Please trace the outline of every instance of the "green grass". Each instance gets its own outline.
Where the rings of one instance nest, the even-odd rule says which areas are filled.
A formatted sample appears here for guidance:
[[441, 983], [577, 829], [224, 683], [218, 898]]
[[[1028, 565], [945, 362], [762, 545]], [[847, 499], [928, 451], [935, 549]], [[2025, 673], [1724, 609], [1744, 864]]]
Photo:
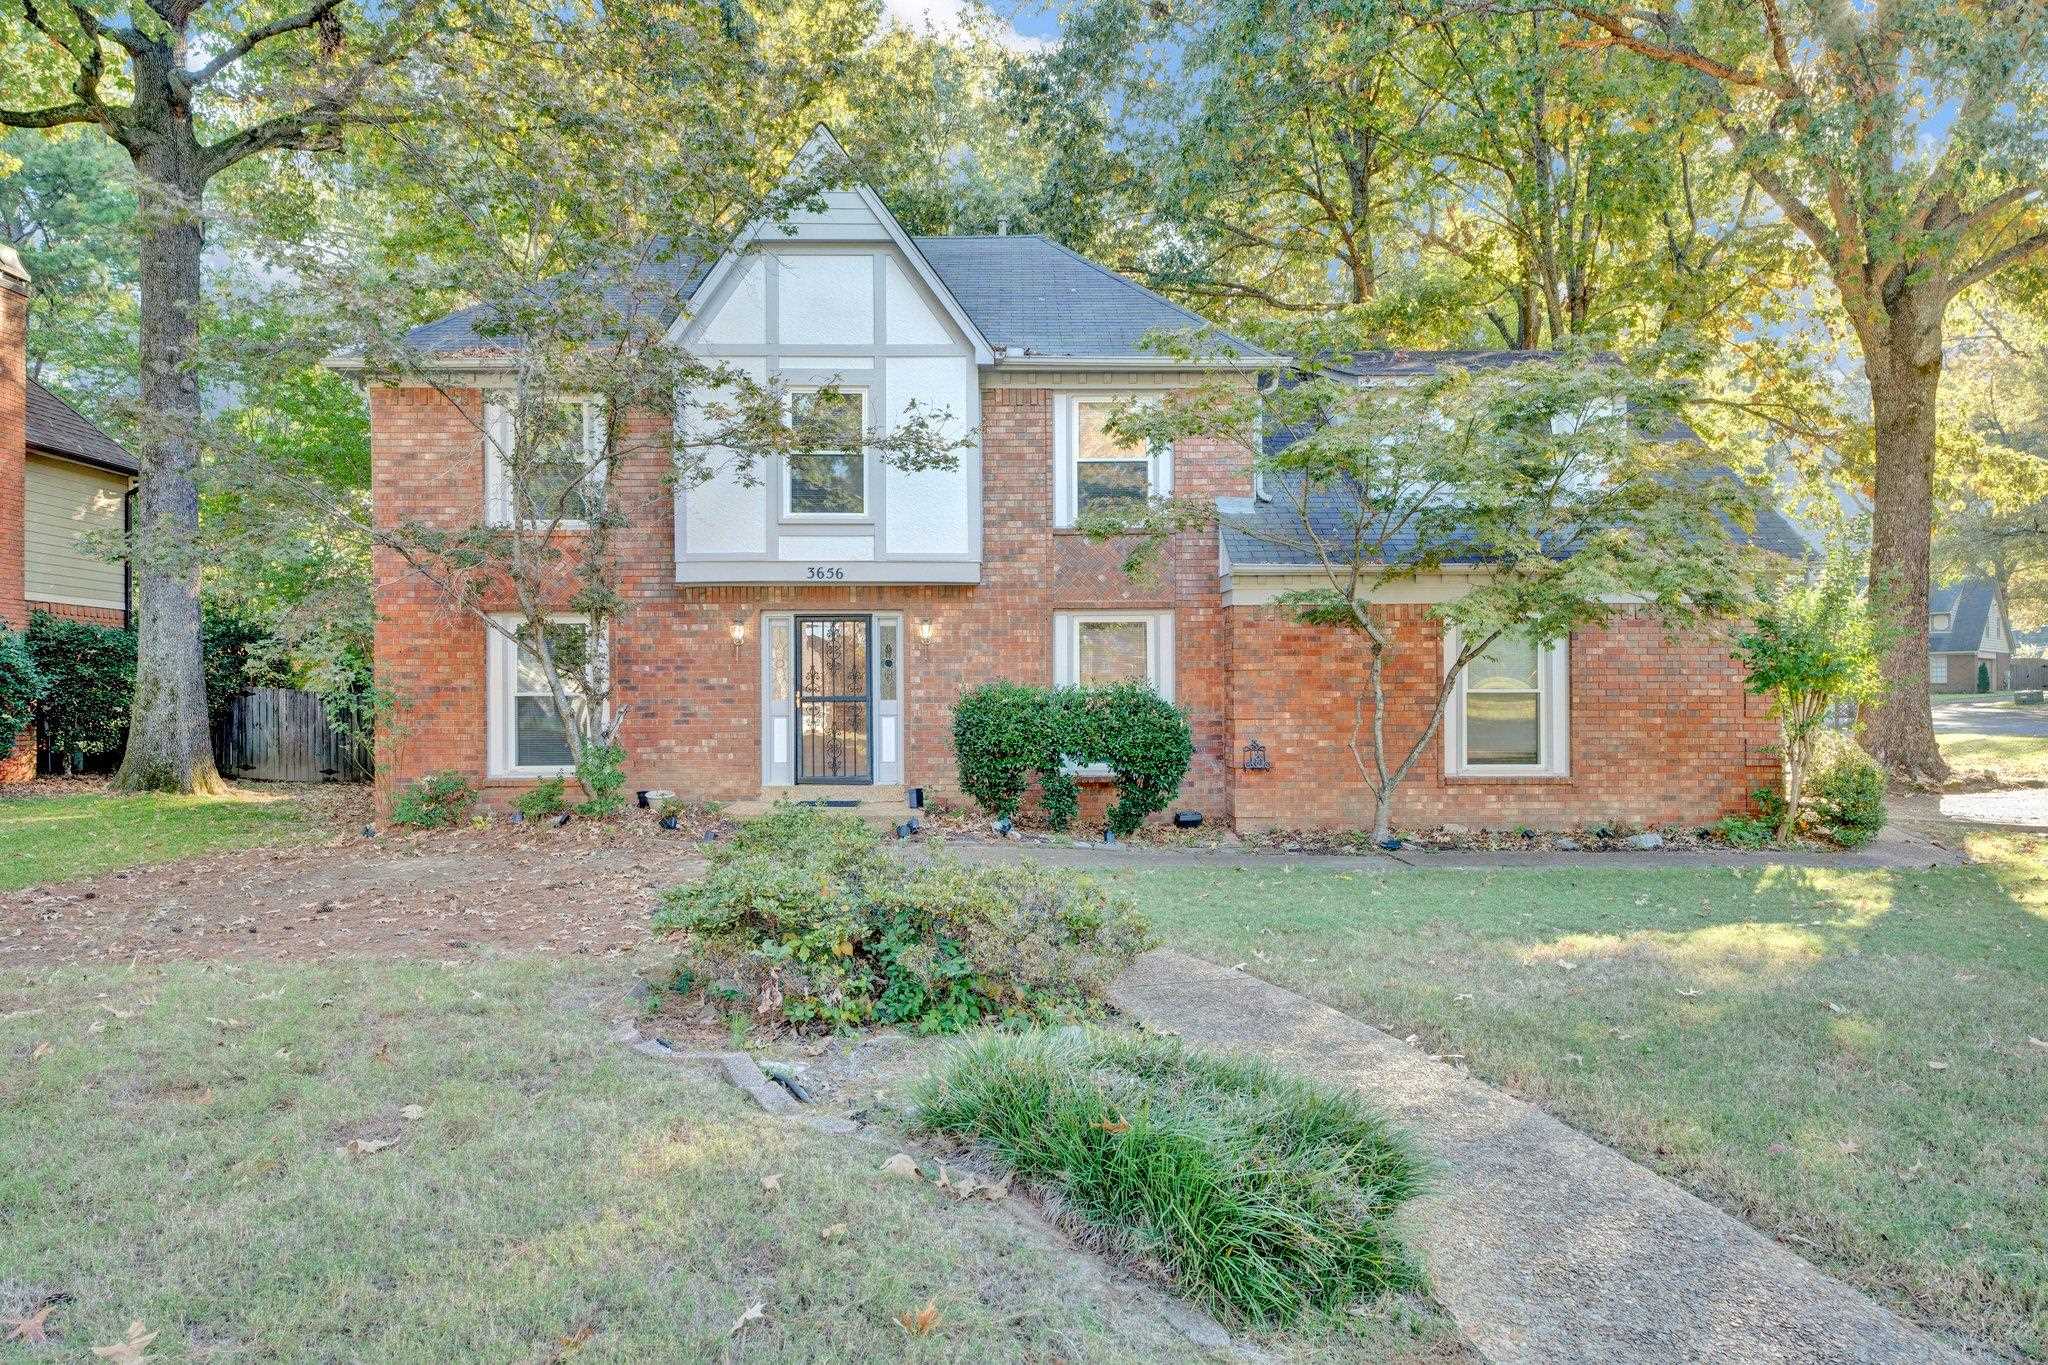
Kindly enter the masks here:
[[1353, 1094], [1323, 1091], [1256, 1063], [1193, 1052], [1168, 1039], [1132, 1040], [1066, 1030], [986, 1038], [962, 1047], [917, 1093], [919, 1124], [969, 1141], [1030, 1181], [1051, 1185], [1066, 1205], [1126, 1256], [1162, 1265], [1184, 1293], [1211, 1308], [1256, 1324], [1290, 1323], [1310, 1312], [1337, 1312], [1356, 1299], [1415, 1288], [1420, 1277], [1388, 1224], [1396, 1208], [1418, 1192], [1422, 1176], [1416, 1159]]
[[2048, 782], [2048, 738], [2021, 735], [1972, 732], [1950, 732], [1937, 735], [1941, 751], [1953, 769], [1960, 773], [1983, 770], [2006, 782]]
[[[1105, 1282], [1100, 1268], [1014, 1220], [1005, 1205], [951, 1198], [878, 1170], [889, 1151], [766, 1117], [698, 1070], [637, 1056], [607, 1039], [631, 981], [620, 965], [535, 960], [464, 966], [370, 962], [275, 967], [194, 965], [0, 975], [0, 1319], [55, 1296], [56, 1350], [0, 1344], [0, 1361], [80, 1358], [141, 1320], [161, 1358], [418, 1361], [593, 1360], [1183, 1360], [1188, 1344]], [[1416, 1312], [1273, 1344], [1284, 1359], [1416, 1360], [1452, 1358], [1460, 1348], [1438, 1319]], [[942, 1317], [931, 1335], [911, 1338], [895, 1320], [931, 1301]], [[396, 1142], [371, 1154], [343, 1154], [352, 1139]], [[755, 1302], [766, 1314], [734, 1338], [732, 1325]]]
[[1158, 870], [1134, 876], [1140, 902], [1167, 943], [1298, 990], [1441, 1054], [1460, 1054], [1474, 1074], [1514, 1091], [1702, 1193], [1907, 1311], [2023, 1353], [2048, 1351], [2048, 1050], [2029, 1038], [2048, 1039], [2048, 840], [2007, 837], [1976, 842], [1984, 866], [1916, 872], [1749, 869], [1349, 873]]
[[52, 797], [8, 797], [0, 800], [0, 891], [90, 876], [127, 867], [311, 837], [316, 833], [296, 802], [283, 798], [78, 794]]

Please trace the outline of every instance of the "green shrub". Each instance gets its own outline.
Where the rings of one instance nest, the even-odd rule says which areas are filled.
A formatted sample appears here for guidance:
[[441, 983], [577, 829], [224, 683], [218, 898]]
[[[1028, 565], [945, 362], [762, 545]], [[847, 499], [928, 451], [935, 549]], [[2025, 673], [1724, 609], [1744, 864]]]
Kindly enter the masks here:
[[1067, 703], [1059, 693], [1006, 681], [992, 681], [968, 691], [955, 706], [953, 732], [961, 788], [992, 818], [1015, 819], [1033, 777], [1040, 782], [1042, 804], [1053, 829], [1066, 829], [1078, 810], [1078, 791], [1062, 760]]
[[1988, 694], [1991, 690], [1991, 675], [1987, 663], [1980, 661], [1977, 666], [1976, 683], [1976, 691], [1981, 694]]
[[543, 779], [513, 799], [513, 807], [528, 820], [538, 820], [554, 817], [569, 808], [565, 796], [565, 779], [558, 776]]
[[1848, 735], [1830, 730], [1818, 743], [1808, 783], [1804, 820], [1814, 832], [1843, 847], [1854, 848], [1870, 843], [1884, 827], [1886, 778], [1882, 768]]
[[1738, 815], [1731, 815], [1722, 818], [1711, 828], [1716, 837], [1733, 847], [1752, 850], [1763, 849], [1771, 844], [1775, 835], [1776, 826], [1771, 820]]
[[43, 611], [32, 614], [24, 640], [44, 680], [44, 693], [35, 710], [51, 752], [67, 757], [73, 753], [100, 754], [118, 751], [125, 743], [137, 658], [137, 637], [133, 630], [63, 618]]
[[209, 598], [202, 601], [201, 632], [203, 671], [209, 718], [220, 720], [238, 695], [258, 686], [292, 686], [290, 671], [269, 625], [242, 605], [217, 602]]
[[1193, 756], [1192, 733], [1183, 712], [1143, 683], [1127, 682], [1083, 691], [1074, 710], [1066, 752], [1078, 762], [1108, 766], [1115, 781], [1119, 798], [1107, 811], [1108, 828], [1120, 837], [1134, 833], [1148, 816], [1162, 810], [1177, 796]]
[[14, 739], [31, 723], [36, 705], [44, 691], [44, 678], [20, 634], [0, 628], [0, 745], [11, 751]]
[[942, 859], [913, 868], [890, 856], [862, 821], [783, 803], [712, 849], [710, 870], [699, 882], [670, 890], [654, 920], [657, 931], [687, 934], [699, 976], [733, 981], [788, 1023], [838, 1028], [880, 1021], [933, 1032], [954, 1030], [986, 1017], [1058, 1018], [1091, 1007], [1146, 942], [1146, 927], [1126, 897], [1091, 878], [1029, 866], [970, 868]]
[[576, 813], [587, 817], [604, 818], [616, 815], [625, 808], [623, 763], [625, 751], [619, 744], [586, 744], [575, 768], [577, 779], [587, 793], [586, 799], [576, 805]]
[[1395, 1210], [1422, 1187], [1421, 1164], [1355, 1095], [1319, 1089], [1262, 1064], [1190, 1051], [1172, 1039], [1118, 1039], [1077, 1029], [1022, 1035], [993, 1035], [960, 1049], [914, 1096], [921, 1129], [965, 1140], [1057, 1196], [1121, 1255], [1163, 1268], [1182, 1294], [1255, 1326], [1287, 1323], [1309, 1312], [1336, 1310], [1362, 1296], [1416, 1286], [1420, 1274], [1388, 1223]]
[[393, 804], [393, 823], [419, 829], [452, 828], [466, 819], [477, 799], [477, 793], [467, 777], [456, 771], [450, 770], [429, 775], [402, 792]]

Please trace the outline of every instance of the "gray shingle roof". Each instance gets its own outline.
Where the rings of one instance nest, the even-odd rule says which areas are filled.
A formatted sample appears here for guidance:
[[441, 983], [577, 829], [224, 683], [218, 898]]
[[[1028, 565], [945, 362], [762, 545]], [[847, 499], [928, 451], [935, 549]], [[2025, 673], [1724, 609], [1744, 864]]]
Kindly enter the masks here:
[[1148, 333], [1202, 331], [1212, 344], [1248, 358], [1269, 354], [1218, 329], [1194, 313], [1044, 237], [1033, 235], [920, 237], [913, 242], [991, 346], [1006, 348], [1012, 356], [1057, 357], [1157, 357], [1157, 353], [1139, 344]]
[[26, 443], [29, 449], [79, 460], [129, 475], [137, 474], [141, 466], [136, 458], [62, 398], [33, 379], [28, 380], [26, 396]]
[[[1216, 329], [1195, 314], [1041, 236], [922, 237], [911, 240], [985, 339], [1013, 356], [1095, 358], [1158, 358], [1138, 343], [1149, 333], [1204, 330], [1216, 345], [1248, 358], [1268, 354]], [[634, 281], [606, 289], [606, 304], [624, 314], [647, 313], [650, 325], [664, 328], [675, 319], [677, 301], [687, 299], [709, 272], [709, 265], [686, 257], [648, 263]], [[486, 307], [473, 307], [412, 329], [404, 337], [406, 347], [429, 354], [516, 349], [517, 338], [491, 335]]]
[[1931, 590], [1929, 602], [1930, 615], [1947, 612], [1951, 619], [1949, 629], [1938, 632], [1930, 631], [1930, 653], [1975, 653], [1980, 647], [1995, 600], [1995, 585], [1990, 579], [1974, 579]]

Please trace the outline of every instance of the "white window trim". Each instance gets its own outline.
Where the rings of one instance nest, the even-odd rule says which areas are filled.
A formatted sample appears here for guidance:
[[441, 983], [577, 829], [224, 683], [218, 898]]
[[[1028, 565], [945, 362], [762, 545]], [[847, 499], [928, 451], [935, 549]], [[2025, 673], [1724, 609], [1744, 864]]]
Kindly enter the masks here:
[[[1078, 685], [1078, 651], [1080, 626], [1090, 623], [1138, 623], [1147, 626], [1148, 682], [1163, 700], [1173, 701], [1176, 666], [1173, 613], [1169, 611], [1079, 611], [1054, 613], [1054, 685], [1061, 687]], [[1106, 765], [1069, 765], [1069, 771], [1079, 777], [1096, 778], [1112, 775]]]
[[[492, 616], [493, 625], [487, 629], [487, 776], [493, 779], [541, 778], [573, 774], [573, 765], [521, 765], [516, 764], [515, 701], [511, 690], [516, 674], [516, 633], [526, 620], [521, 614], [505, 613]], [[554, 613], [545, 618], [553, 624], [589, 624], [589, 617], [575, 613]], [[609, 667], [608, 632], [599, 632], [598, 647]], [[608, 703], [600, 714], [609, 719]]]
[[[1078, 521], [1078, 408], [1083, 403], [1111, 403], [1134, 401], [1144, 406], [1163, 402], [1163, 393], [1143, 391], [1086, 390], [1056, 394], [1054, 409], [1055, 496], [1054, 525], [1060, 529], [1072, 529]], [[1158, 498], [1172, 495], [1174, 451], [1170, 442], [1151, 451], [1148, 457], [1147, 497]]]
[[[1529, 778], [1558, 778], [1570, 776], [1570, 690], [1569, 639], [1558, 639], [1539, 647], [1539, 761], [1535, 764], [1473, 764], [1465, 761], [1466, 711], [1465, 706], [1470, 667], [1460, 670], [1444, 715], [1445, 774], [1454, 777]], [[1460, 630], [1453, 628], [1445, 632], [1443, 669], [1448, 673], [1462, 647]]]
[[782, 459], [780, 513], [783, 520], [806, 523], [864, 523], [873, 521], [873, 501], [865, 440], [869, 417], [869, 393], [865, 386], [843, 385], [799, 385], [786, 389], [783, 400], [785, 420], [793, 422], [793, 399], [800, 394], [815, 394], [829, 387], [842, 395], [856, 396], [860, 404], [860, 428], [863, 433], [863, 446], [858, 450], [805, 452], [808, 456], [855, 455], [860, 458], [862, 506], [858, 513], [837, 512], [807, 513], [794, 511], [792, 505], [792, 461], [796, 455]]
[[[506, 455], [516, 447], [512, 406], [503, 400], [485, 395], [485, 469], [486, 525], [510, 528], [515, 524], [512, 494], [505, 468]], [[585, 454], [589, 464], [584, 483], [595, 483], [601, 498], [609, 481], [609, 457], [604, 447], [603, 399], [589, 395], [564, 395], [550, 401], [577, 405], [583, 413]], [[587, 521], [566, 518], [552, 525], [560, 531], [578, 531], [590, 529]], [[540, 529], [550, 523], [540, 520], [526, 520], [519, 523], [521, 529]]]
[[1930, 659], [1930, 684], [1945, 685], [1949, 682], [1949, 661], [1946, 654], [1931, 654]]

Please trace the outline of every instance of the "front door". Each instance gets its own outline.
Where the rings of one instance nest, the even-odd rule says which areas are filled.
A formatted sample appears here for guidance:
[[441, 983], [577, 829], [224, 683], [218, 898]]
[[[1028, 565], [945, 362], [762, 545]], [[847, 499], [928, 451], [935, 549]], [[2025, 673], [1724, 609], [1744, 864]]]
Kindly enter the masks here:
[[872, 618], [865, 616], [798, 616], [796, 620], [796, 674], [795, 717], [797, 734], [795, 779], [798, 783], [869, 784], [873, 781], [872, 739], [873, 707], [871, 666]]

